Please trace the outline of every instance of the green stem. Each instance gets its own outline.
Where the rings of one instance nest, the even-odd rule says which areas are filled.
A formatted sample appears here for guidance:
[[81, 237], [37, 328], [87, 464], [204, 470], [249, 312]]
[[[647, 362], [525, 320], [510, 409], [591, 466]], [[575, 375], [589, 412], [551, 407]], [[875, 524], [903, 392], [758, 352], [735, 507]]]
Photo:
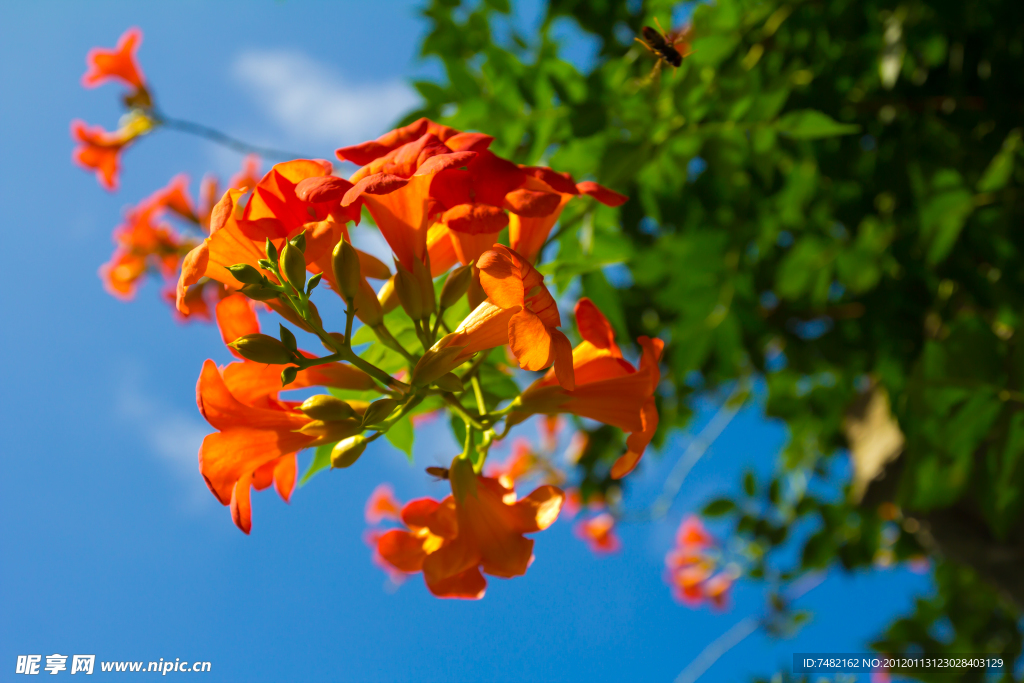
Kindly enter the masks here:
[[399, 353], [413, 366], [418, 360], [418, 358], [405, 349], [397, 339], [390, 332], [382, 322], [377, 326], [372, 328], [379, 341], [386, 346]]
[[455, 396], [449, 392], [444, 392], [442, 395], [445, 402], [450, 406], [452, 410], [460, 416], [463, 420], [476, 429], [482, 432], [487, 429], [464, 408]]
[[488, 413], [481, 386], [478, 377], [474, 374], [471, 378], [471, 382], [477, 405], [478, 411], [481, 417], [486, 417]]

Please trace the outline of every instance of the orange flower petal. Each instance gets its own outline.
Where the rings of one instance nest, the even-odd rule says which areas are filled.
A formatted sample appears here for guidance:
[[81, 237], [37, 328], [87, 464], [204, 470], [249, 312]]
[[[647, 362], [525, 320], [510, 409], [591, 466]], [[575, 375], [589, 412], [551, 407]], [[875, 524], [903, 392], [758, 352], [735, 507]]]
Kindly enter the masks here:
[[518, 360], [521, 368], [534, 371], [545, 369], [553, 363], [555, 358], [555, 352], [552, 334], [537, 315], [530, 311], [522, 310], [515, 314], [509, 321], [508, 334], [510, 347]]
[[501, 231], [508, 223], [508, 216], [502, 208], [485, 204], [474, 204], [468, 203], [458, 205], [448, 210], [442, 215], [441, 220], [452, 231], [474, 235], [485, 233], [490, 234], [495, 234]]
[[[216, 306], [215, 313], [219, 329], [224, 343], [228, 344], [245, 335], [258, 333], [260, 329], [258, 320], [254, 309], [250, 301], [245, 295], [235, 294], [222, 299]], [[237, 357], [243, 357], [230, 347], [230, 351]]]
[[238, 480], [233, 487], [230, 500], [230, 506], [232, 518], [237, 527], [248, 535], [251, 530], [251, 507], [250, 496], [251, 476], [247, 475]]
[[559, 194], [521, 188], [508, 193], [505, 198], [506, 205], [513, 213], [524, 217], [537, 218], [550, 215], [560, 207], [563, 198]]
[[404, 530], [392, 529], [381, 535], [377, 543], [377, 550], [382, 558], [396, 568], [402, 571], [411, 573], [421, 571], [427, 555], [423, 548], [423, 539]]
[[622, 356], [615, 342], [614, 330], [604, 315], [589, 298], [585, 297], [579, 300], [575, 308], [575, 316], [578, 329], [582, 338], [599, 349], [610, 349], [615, 351], [620, 358]]
[[286, 503], [290, 503], [290, 498], [294, 490], [297, 477], [297, 456], [294, 454], [284, 456], [278, 460], [274, 468], [273, 477], [275, 488], [280, 496]]
[[592, 196], [600, 202], [610, 207], [618, 207], [625, 203], [629, 198], [591, 181], [583, 181], [576, 185], [578, 191], [582, 194]]

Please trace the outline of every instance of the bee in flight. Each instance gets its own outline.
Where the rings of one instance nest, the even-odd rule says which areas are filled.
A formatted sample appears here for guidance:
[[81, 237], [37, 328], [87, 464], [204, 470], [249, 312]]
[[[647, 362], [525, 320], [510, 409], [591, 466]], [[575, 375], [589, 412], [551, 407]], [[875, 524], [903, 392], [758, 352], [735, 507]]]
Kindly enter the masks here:
[[449, 479], [449, 468], [431, 466], [426, 468], [426, 473], [434, 477], [436, 481], [447, 480]]
[[674, 67], [679, 67], [682, 63], [683, 58], [691, 53], [689, 43], [690, 25], [685, 25], [680, 29], [670, 33], [665, 32], [659, 21], [655, 16], [656, 29], [646, 25], [642, 29], [643, 40], [638, 36], [634, 39], [659, 58], [650, 74], [650, 79], [659, 73], [663, 62], [667, 63]]

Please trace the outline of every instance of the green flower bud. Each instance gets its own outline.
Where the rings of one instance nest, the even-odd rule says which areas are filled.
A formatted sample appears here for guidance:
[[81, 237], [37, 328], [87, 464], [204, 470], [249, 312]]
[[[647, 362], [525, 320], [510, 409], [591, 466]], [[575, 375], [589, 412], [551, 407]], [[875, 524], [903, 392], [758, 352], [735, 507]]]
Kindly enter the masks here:
[[331, 454], [331, 463], [333, 468], [347, 468], [356, 462], [365, 450], [366, 446], [366, 439], [361, 435], [357, 435], [339, 441], [333, 448]]
[[444, 391], [453, 392], [461, 392], [464, 388], [462, 380], [458, 376], [451, 372], [450, 372], [436, 379], [434, 383], [436, 386]]
[[457, 303], [467, 291], [472, 278], [472, 264], [457, 268], [449, 273], [442, 288], [440, 296], [440, 303], [442, 308], [449, 308]]
[[227, 345], [238, 352], [243, 358], [255, 362], [269, 364], [286, 364], [292, 362], [293, 355], [282, 342], [268, 335], [256, 333], [242, 336]]
[[414, 264], [413, 273], [416, 279], [422, 296], [423, 314], [423, 318], [426, 319], [436, 311], [436, 300], [433, 279], [430, 273], [429, 260], [429, 254], [425, 254], [426, 263], [422, 262], [418, 259], [414, 259]]
[[347, 240], [341, 239], [332, 252], [332, 267], [339, 290], [346, 302], [351, 302], [356, 298], [362, 277], [358, 255], [354, 247]]
[[280, 331], [279, 336], [282, 343], [292, 352], [297, 352], [297, 341], [293, 333], [288, 329], [283, 326], [283, 324], [279, 324]]
[[354, 303], [356, 315], [360, 321], [371, 327], [375, 327], [381, 323], [383, 319], [383, 311], [381, 305], [374, 292], [365, 279], [361, 279]]
[[351, 406], [342, 400], [330, 395], [316, 395], [307, 399], [301, 404], [300, 409], [306, 415], [316, 420], [327, 421], [335, 421], [347, 419], [353, 417], [355, 413]]
[[363, 416], [362, 425], [367, 427], [379, 424], [389, 417], [399, 405], [399, 401], [391, 398], [383, 398], [371, 403], [367, 408]]
[[304, 256], [301, 250], [291, 243], [286, 243], [281, 252], [280, 265], [286, 279], [297, 291], [303, 291], [306, 279], [306, 265]]
[[246, 284], [240, 290], [244, 295], [251, 299], [258, 301], [267, 301], [275, 299], [279, 297], [280, 293], [273, 289], [257, 284]]
[[281, 373], [281, 377], [282, 387], [286, 386], [291, 383], [294, 382], [297, 376], [298, 368], [290, 365], [284, 368]]
[[395, 277], [391, 276], [380, 289], [377, 294], [377, 298], [382, 308], [384, 313], [388, 313], [397, 308], [400, 304], [395, 287]]
[[410, 318], [416, 321], [423, 319], [425, 315], [424, 300], [420, 285], [416, 277], [396, 261], [395, 288], [401, 305]]
[[227, 269], [237, 281], [245, 285], [258, 285], [264, 283], [264, 276], [254, 267], [248, 264], [235, 264], [237, 265], [228, 266]]

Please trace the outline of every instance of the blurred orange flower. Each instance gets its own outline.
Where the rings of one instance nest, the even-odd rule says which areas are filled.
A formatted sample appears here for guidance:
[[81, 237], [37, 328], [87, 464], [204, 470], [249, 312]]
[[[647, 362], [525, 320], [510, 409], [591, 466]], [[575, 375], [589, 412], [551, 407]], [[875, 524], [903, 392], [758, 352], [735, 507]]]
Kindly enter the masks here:
[[145, 83], [141, 70], [136, 61], [135, 54], [142, 40], [143, 34], [139, 28], [133, 26], [123, 33], [114, 49], [92, 48], [87, 55], [87, 70], [80, 81], [85, 88], [93, 88], [110, 79], [118, 79], [138, 89], [144, 89]]
[[599, 554], [608, 554], [616, 552], [621, 549], [621, 542], [614, 532], [615, 526], [615, 519], [611, 514], [604, 512], [588, 520], [578, 522], [574, 527], [574, 531], [578, 537], [585, 541], [592, 552]]
[[378, 524], [385, 520], [399, 521], [401, 504], [395, 497], [392, 487], [386, 483], [382, 483], [375, 488], [368, 500], [365, 509], [365, 518], [367, 523], [373, 525]]

